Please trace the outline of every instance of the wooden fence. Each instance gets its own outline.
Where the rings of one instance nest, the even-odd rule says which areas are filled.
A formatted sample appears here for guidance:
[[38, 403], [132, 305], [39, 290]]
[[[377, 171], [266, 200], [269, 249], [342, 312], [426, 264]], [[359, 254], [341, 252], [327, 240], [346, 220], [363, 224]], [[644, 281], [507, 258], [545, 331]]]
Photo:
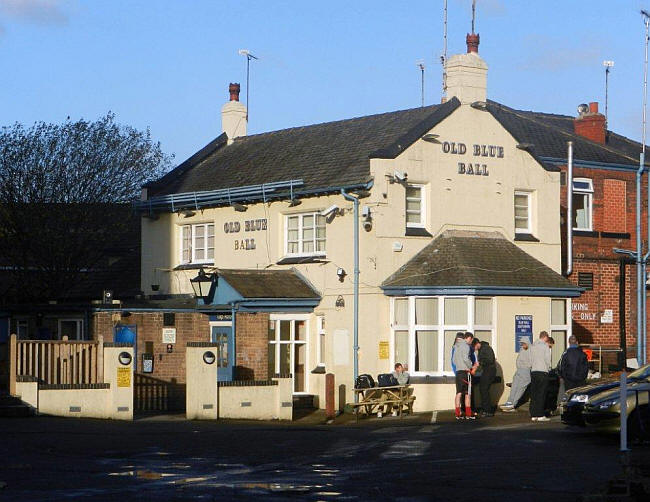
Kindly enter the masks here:
[[9, 344], [9, 382], [10, 392], [13, 396], [16, 391], [16, 378], [23, 376], [33, 377], [46, 384], [82, 384], [103, 383], [103, 340], [100, 336], [98, 340], [88, 341], [69, 341], [66, 336], [61, 341], [17, 340], [16, 334], [11, 334]]

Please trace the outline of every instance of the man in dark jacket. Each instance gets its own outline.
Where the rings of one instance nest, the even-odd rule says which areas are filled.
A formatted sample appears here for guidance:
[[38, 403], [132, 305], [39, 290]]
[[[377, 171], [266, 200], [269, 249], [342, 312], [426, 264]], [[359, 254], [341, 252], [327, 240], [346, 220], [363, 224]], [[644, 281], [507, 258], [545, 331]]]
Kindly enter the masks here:
[[559, 373], [564, 382], [564, 387], [565, 391], [581, 386], [585, 385], [588, 372], [588, 364], [587, 357], [583, 350], [578, 345], [578, 339], [573, 335], [569, 337], [569, 347], [562, 356], [558, 365]]
[[491, 402], [489, 390], [491, 385], [494, 381], [496, 376], [496, 362], [494, 352], [488, 342], [479, 340], [476, 337], [472, 342], [474, 349], [478, 354], [478, 366], [480, 373], [479, 387], [481, 398], [481, 417], [492, 417], [494, 413]]

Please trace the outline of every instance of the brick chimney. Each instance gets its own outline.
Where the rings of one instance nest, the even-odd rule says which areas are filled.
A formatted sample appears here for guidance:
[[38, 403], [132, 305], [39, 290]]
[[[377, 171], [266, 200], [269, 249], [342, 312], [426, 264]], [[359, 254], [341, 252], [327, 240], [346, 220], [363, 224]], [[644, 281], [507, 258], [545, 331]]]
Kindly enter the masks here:
[[574, 131], [576, 134], [598, 143], [605, 144], [606, 140], [606, 117], [598, 112], [598, 102], [592, 102], [587, 106], [582, 104], [578, 108], [578, 116], [574, 120]]
[[478, 34], [472, 33], [466, 35], [467, 53], [452, 55], [445, 64], [447, 92], [447, 97], [450, 98], [455, 96], [460, 100], [461, 104], [470, 104], [477, 101], [482, 102], [487, 100], [487, 77], [488, 67], [484, 60], [479, 56], [478, 51], [479, 42], [480, 38]]
[[240, 83], [230, 83], [229, 88], [230, 100], [224, 104], [221, 111], [222, 115], [222, 129], [226, 134], [228, 138], [228, 144], [232, 143], [236, 137], [246, 136], [247, 132], [247, 109], [245, 105], [239, 101], [240, 87]]
[[471, 53], [472, 52], [478, 54], [478, 49], [480, 41], [480, 37], [479, 34], [472, 33], [472, 34], [466, 34], [467, 53]]

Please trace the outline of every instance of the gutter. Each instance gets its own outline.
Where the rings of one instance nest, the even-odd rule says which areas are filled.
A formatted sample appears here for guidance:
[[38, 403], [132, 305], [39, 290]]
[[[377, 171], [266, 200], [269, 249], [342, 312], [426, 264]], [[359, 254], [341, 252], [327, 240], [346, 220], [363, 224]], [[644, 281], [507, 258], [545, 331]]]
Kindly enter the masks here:
[[[631, 172], [638, 170], [637, 165], [631, 165], [612, 163], [599, 162], [595, 161], [575, 160], [573, 164], [577, 167], [580, 167], [596, 169], [615, 170], [619, 170]], [[538, 157], [544, 162], [557, 165], [566, 165], [567, 159], [551, 157]]]

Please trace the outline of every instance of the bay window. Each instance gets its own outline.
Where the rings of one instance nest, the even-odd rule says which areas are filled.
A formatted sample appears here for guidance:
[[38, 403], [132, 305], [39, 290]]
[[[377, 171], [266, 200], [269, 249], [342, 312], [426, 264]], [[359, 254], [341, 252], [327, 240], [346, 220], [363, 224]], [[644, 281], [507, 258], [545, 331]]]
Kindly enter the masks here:
[[391, 362], [407, 364], [410, 372], [415, 376], [434, 375], [452, 375], [451, 362], [451, 349], [455, 341], [457, 332], [472, 331], [480, 339], [485, 339], [490, 343], [494, 343], [493, 308], [493, 298], [463, 296], [455, 297], [426, 297], [396, 297], [392, 299], [391, 321], [393, 349]]

